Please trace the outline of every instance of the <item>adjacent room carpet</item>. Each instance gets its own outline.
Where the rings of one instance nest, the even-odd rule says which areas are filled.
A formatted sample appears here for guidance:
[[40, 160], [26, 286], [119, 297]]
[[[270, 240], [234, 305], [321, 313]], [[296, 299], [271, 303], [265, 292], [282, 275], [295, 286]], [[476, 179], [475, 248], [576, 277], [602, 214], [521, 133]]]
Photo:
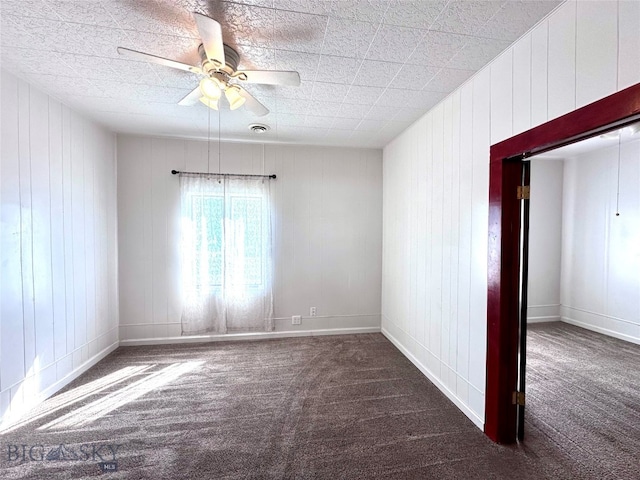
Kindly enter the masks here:
[[114, 479], [361, 479], [513, 479], [638, 478], [640, 396], [638, 392], [640, 347], [564, 325], [533, 326], [530, 337], [530, 389], [527, 439], [523, 445], [503, 447], [492, 443], [381, 334], [295, 338], [260, 341], [121, 348], [48, 401], [33, 416], [33, 420], [1, 436], [0, 478], [58, 479], [99, 477]]
[[640, 479], [640, 346], [560, 322], [529, 325], [527, 368], [527, 413], [525, 447], [537, 454], [547, 448], [562, 450], [579, 468], [575, 473], [585, 478]]

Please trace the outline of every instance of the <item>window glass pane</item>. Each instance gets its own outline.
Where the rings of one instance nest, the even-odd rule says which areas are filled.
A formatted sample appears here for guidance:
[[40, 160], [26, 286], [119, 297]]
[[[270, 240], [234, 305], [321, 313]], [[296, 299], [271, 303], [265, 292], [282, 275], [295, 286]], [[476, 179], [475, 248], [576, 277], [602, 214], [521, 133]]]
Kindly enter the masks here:
[[[253, 286], [261, 286], [263, 281], [262, 217], [263, 201], [262, 197], [242, 196], [232, 196], [229, 200], [229, 212], [227, 256], [227, 279], [236, 285]], [[194, 270], [198, 285], [221, 286], [223, 282], [224, 266], [224, 200], [223, 196], [203, 195], [194, 195], [191, 199], [191, 216], [196, 234], [194, 239], [196, 252], [207, 252], [195, 258]]]
[[222, 286], [223, 260], [223, 227], [224, 215], [223, 196], [192, 196], [192, 219], [197, 233], [195, 237], [195, 249], [199, 252], [207, 252], [207, 254], [195, 259], [195, 272], [200, 286], [205, 282], [212, 286]]
[[231, 236], [230, 240], [234, 254], [229, 258], [233, 263], [230, 267], [235, 274], [232, 277], [235, 282], [240, 282], [244, 284], [257, 286], [262, 284], [262, 197], [247, 197], [233, 196], [230, 200], [230, 218]]

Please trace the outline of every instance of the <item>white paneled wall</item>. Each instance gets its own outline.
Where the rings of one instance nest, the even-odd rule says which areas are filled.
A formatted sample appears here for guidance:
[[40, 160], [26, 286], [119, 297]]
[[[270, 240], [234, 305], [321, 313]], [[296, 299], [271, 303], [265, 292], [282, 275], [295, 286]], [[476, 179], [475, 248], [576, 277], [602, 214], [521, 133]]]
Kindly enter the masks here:
[[[576, 7], [576, 23], [575, 82], [576, 108], [589, 104], [616, 91], [617, 83], [617, 56], [611, 53], [617, 51], [618, 41], [617, 23], [618, 19], [618, 2], [610, 2], [609, 8], [603, 8], [599, 2], [587, 1], [578, 1]], [[631, 3], [627, 0], [623, 3]]]
[[[464, 85], [384, 148], [384, 203], [382, 319], [383, 332], [479, 426], [483, 426], [486, 352], [487, 240], [488, 209], [489, 146], [618, 90], [640, 82], [640, 2], [619, 1], [583, 2], [569, 1], [560, 7]], [[456, 339], [448, 343], [441, 341], [447, 335]]]
[[564, 203], [564, 222], [562, 236], [562, 320], [603, 333], [640, 344], [640, 140], [622, 144], [620, 151], [619, 217], [615, 215], [616, 211], [618, 184], [618, 146], [607, 148], [565, 160]]
[[640, 72], [640, 38], [637, 27], [640, 21], [640, 2], [634, 1], [618, 1], [618, 45], [619, 51], [618, 55], [617, 76], [617, 80], [618, 90], [631, 86], [638, 82], [638, 72]]
[[[549, 119], [558, 117], [576, 109], [576, 88], [577, 84], [576, 71], [576, 20], [577, 0], [570, 0], [561, 7], [544, 23], [548, 23], [547, 68], [547, 107]], [[612, 7], [613, 2], [601, 2], [600, 9], [607, 10]], [[610, 53], [615, 55], [615, 51]]]
[[3, 424], [61, 387], [117, 346], [118, 338], [116, 263], [115, 139], [112, 134], [79, 116], [65, 106], [3, 70], [1, 81], [1, 152], [0, 175], [1, 184], [0, 291], [0, 412]]
[[[179, 249], [179, 180], [169, 170], [235, 173], [276, 174], [278, 179], [272, 182], [274, 249], [274, 305], [277, 331], [368, 328], [380, 328], [382, 225], [382, 154], [381, 150], [229, 143], [217, 144], [197, 141], [118, 135], [118, 174], [121, 340], [155, 339], [179, 336], [181, 311]], [[291, 315], [303, 315], [302, 325], [291, 325]], [[309, 317], [309, 308], [317, 307], [317, 318]]]
[[560, 159], [539, 159], [535, 157], [531, 159], [531, 176], [530, 180], [531, 192], [530, 211], [528, 287], [528, 323], [555, 321], [560, 320], [561, 274], [562, 216], [563, 194], [563, 172], [564, 162]]

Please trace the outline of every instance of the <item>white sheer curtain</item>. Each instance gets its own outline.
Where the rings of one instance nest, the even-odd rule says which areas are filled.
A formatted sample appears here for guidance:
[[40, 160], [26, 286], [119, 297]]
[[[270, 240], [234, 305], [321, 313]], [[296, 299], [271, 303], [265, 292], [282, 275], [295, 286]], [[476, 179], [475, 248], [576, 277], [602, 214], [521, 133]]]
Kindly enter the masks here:
[[182, 320], [182, 335], [251, 331], [273, 331], [273, 312], [270, 201], [269, 194], [270, 182], [268, 178], [245, 177], [222, 177], [180, 174], [182, 243], [181, 247], [183, 307]]

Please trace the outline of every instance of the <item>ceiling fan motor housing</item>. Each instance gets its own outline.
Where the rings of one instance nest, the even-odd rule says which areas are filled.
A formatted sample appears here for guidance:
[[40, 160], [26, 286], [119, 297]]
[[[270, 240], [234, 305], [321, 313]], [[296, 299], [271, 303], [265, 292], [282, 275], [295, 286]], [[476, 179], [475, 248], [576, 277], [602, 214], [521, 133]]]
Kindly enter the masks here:
[[225, 65], [218, 67], [208, 60], [203, 44], [199, 44], [198, 51], [203, 69], [210, 75], [218, 70], [225, 72], [230, 76], [236, 72], [240, 58], [238, 52], [226, 44], [224, 44]]

